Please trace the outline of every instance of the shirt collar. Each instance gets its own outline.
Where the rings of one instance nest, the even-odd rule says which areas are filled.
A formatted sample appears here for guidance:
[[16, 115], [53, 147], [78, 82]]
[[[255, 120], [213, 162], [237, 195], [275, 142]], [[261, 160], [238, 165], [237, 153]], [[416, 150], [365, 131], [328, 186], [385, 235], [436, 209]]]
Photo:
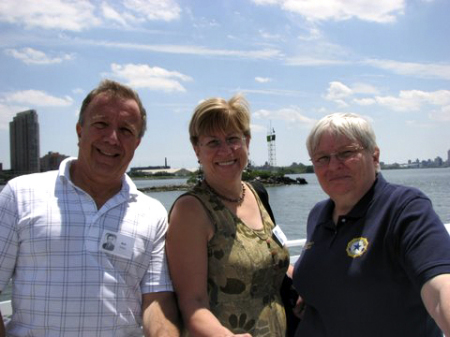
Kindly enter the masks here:
[[[367, 193], [362, 197], [348, 214], [344, 216], [347, 219], [358, 219], [364, 217], [366, 213], [373, 201], [387, 183], [381, 173], [378, 173], [374, 183]], [[325, 206], [319, 217], [318, 222], [320, 224], [324, 224], [325, 226], [329, 223], [332, 223], [334, 228], [334, 223], [331, 221], [334, 207], [334, 202], [330, 199], [328, 199], [325, 204]]]
[[[63, 181], [73, 183], [71, 179], [70, 172], [70, 166], [78, 159], [75, 157], [70, 157], [63, 160], [60, 165], [58, 174], [62, 182]], [[136, 186], [130, 177], [126, 173], [122, 178], [122, 185], [121, 189], [119, 193], [125, 196], [129, 195], [134, 196], [138, 194], [138, 190]]]

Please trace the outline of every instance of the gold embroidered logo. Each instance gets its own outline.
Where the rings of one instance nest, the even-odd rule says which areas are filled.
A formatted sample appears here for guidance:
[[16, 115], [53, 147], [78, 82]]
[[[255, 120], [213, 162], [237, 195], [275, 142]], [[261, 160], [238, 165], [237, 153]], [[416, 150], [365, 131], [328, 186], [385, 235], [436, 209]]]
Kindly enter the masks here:
[[347, 253], [349, 257], [356, 258], [362, 256], [367, 250], [369, 243], [367, 239], [368, 238], [360, 237], [359, 238], [355, 238], [348, 243], [346, 250]]

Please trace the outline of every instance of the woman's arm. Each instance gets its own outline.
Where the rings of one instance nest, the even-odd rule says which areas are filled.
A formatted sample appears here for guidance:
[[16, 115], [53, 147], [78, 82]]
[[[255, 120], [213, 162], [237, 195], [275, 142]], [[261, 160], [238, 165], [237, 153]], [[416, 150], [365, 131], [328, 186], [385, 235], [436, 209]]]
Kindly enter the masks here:
[[[166, 245], [169, 268], [172, 280], [178, 299], [178, 303], [186, 326], [192, 336], [235, 336], [222, 325], [210, 310], [207, 289], [207, 274], [208, 266], [207, 245], [214, 233], [213, 225], [202, 205], [195, 197], [186, 196], [177, 200], [171, 211], [166, 241]], [[242, 336], [251, 336], [247, 334]]]

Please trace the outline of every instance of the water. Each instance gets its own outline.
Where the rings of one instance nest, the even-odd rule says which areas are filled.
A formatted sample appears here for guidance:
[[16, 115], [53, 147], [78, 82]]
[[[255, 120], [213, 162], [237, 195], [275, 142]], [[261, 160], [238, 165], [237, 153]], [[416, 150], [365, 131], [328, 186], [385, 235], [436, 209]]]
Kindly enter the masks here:
[[[268, 187], [269, 199], [277, 222], [290, 240], [302, 238], [306, 237], [306, 223], [309, 210], [319, 201], [327, 198], [326, 194], [322, 191], [315, 175], [313, 174], [303, 174], [299, 175], [290, 175], [294, 178], [299, 177], [306, 178], [308, 185], [292, 185]], [[416, 187], [423, 191], [431, 200], [436, 211], [444, 223], [450, 223], [450, 168], [416, 169], [388, 170], [381, 172], [388, 182]], [[186, 183], [186, 179], [160, 179], [156, 180], [136, 179], [134, 183], [140, 188], [155, 186], [172, 185], [180, 185]], [[150, 192], [149, 195], [161, 201], [168, 211], [176, 198], [184, 192], [182, 191], [168, 191], [166, 192]], [[4, 293], [0, 295], [0, 301], [11, 296], [6, 289]], [[299, 250], [295, 248], [291, 250], [291, 254], [298, 254]]]
[[[322, 190], [315, 175], [316, 174], [289, 175], [293, 178], [301, 177], [306, 179], [308, 185], [288, 185], [267, 187], [270, 203], [276, 220], [283, 230], [289, 240], [304, 238], [306, 237], [306, 224], [308, 215], [311, 208], [318, 202], [328, 197]], [[390, 170], [382, 171], [384, 178], [389, 182], [418, 188], [426, 194], [431, 200], [435, 210], [444, 223], [450, 223], [450, 168], [431, 168], [429, 169], [412, 169]], [[148, 194], [160, 200], [168, 210], [176, 198], [184, 192], [175, 190], [174, 192], [153, 192]], [[300, 253], [300, 248], [291, 248], [291, 254], [295, 255]], [[147, 181], [148, 184], [153, 181]]]

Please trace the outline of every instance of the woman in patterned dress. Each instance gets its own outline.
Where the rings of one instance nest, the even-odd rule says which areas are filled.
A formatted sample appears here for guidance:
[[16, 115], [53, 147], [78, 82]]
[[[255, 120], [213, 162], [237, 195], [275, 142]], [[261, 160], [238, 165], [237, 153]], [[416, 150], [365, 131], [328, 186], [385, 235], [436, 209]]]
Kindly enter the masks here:
[[169, 217], [169, 227], [166, 243], [170, 271], [185, 325], [189, 336], [257, 336], [284, 337], [286, 328], [285, 312], [280, 295], [280, 287], [289, 265], [289, 254], [284, 244], [282, 235], [274, 235], [274, 224], [252, 186], [242, 181], [242, 173], [248, 162], [250, 138], [250, 116], [248, 104], [243, 96], [235, 95], [228, 101], [221, 98], [211, 98], [198, 105], [194, 112], [189, 126], [190, 140], [199, 162], [203, 166], [204, 179], [191, 190], [178, 198], [172, 207]]

